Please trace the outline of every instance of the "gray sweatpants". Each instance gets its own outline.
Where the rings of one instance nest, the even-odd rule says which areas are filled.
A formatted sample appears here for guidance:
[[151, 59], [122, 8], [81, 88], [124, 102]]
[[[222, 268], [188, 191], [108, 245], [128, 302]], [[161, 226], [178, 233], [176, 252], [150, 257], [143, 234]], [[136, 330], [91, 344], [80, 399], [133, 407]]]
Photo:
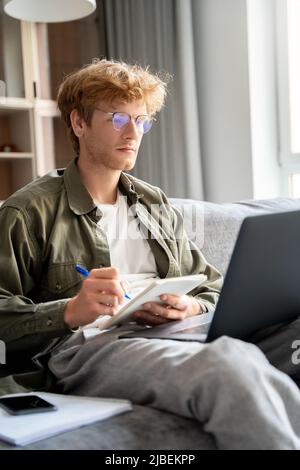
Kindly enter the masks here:
[[[77, 333], [61, 346], [60, 350], [55, 352], [49, 362], [49, 367], [57, 378], [65, 393], [80, 395], [125, 398], [137, 404], [147, 405], [183, 416], [196, 419], [203, 423], [205, 431], [213, 434], [219, 449], [300, 449], [300, 392], [296, 384], [287, 374], [300, 378], [299, 367], [292, 363], [292, 344], [295, 339], [300, 339], [300, 319], [288, 325], [267, 330], [256, 338], [258, 346], [228, 337], [222, 337], [209, 344], [168, 340], [135, 338], [127, 339], [118, 339], [120, 328], [85, 341], [81, 332]], [[122, 333], [127, 327], [121, 327]], [[265, 356], [259, 348], [264, 349]], [[271, 365], [269, 359], [275, 366]]]

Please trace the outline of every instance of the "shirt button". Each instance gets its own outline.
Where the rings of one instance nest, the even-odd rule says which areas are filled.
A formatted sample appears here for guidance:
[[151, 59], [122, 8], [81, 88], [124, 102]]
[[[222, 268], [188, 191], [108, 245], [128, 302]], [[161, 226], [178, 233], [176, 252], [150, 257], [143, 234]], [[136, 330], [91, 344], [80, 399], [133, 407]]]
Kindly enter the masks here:
[[53, 325], [53, 323], [52, 319], [49, 318], [46, 323], [47, 326], [49, 327]]
[[56, 291], [60, 291], [61, 290], [61, 286], [59, 282], [57, 282], [55, 287], [56, 289]]

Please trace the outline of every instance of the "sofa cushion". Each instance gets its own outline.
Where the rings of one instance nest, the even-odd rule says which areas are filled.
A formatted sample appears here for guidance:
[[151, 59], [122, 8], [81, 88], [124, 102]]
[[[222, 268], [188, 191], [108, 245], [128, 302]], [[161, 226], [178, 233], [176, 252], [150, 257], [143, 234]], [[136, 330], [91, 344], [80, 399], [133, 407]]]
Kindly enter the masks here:
[[[148, 449], [216, 449], [214, 438], [210, 434], [203, 432], [203, 425], [196, 421], [148, 407], [134, 405], [132, 411], [67, 432], [25, 446], [26, 449], [89, 449], [93, 450], [102, 449], [106, 450], [115, 449], [133, 449], [137, 450]], [[14, 381], [12, 377], [0, 378], [0, 395], [27, 392], [24, 388]], [[0, 440], [0, 450], [16, 448]]]
[[[192, 450], [201, 449], [216, 450], [215, 439], [210, 434], [203, 432], [203, 427], [199, 422], [148, 407], [135, 405], [132, 411], [105, 420], [48, 438], [26, 446], [25, 449], [40, 450], [51, 450], [55, 449], [66, 450], [87, 450], [122, 450], [129, 449], [133, 450], [168, 449], [181, 449]], [[17, 448], [0, 441], [0, 450]]]
[[[245, 217], [267, 213], [294, 210], [300, 210], [300, 199], [284, 198], [275, 198], [267, 200], [249, 200], [233, 203], [215, 203], [199, 201], [188, 199], [175, 199], [170, 200], [172, 204], [180, 210], [183, 215], [185, 227], [189, 237], [193, 240], [202, 251], [208, 262], [225, 274], [241, 223]], [[197, 221], [190, 219], [197, 216]], [[194, 206], [194, 210], [189, 209]]]

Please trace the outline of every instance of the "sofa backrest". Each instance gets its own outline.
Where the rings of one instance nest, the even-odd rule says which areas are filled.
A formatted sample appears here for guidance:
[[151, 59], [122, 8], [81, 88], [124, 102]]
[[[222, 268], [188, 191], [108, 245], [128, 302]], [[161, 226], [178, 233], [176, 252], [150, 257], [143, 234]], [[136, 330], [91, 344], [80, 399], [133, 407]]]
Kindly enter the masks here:
[[225, 274], [231, 256], [241, 223], [246, 216], [257, 215], [272, 212], [277, 212], [300, 209], [300, 199], [284, 198], [277, 198], [265, 200], [248, 200], [235, 203], [222, 203], [222, 204], [186, 199], [175, 199], [169, 199], [173, 205], [179, 209], [183, 216], [184, 220], [184, 224], [189, 237], [194, 241], [201, 250], [208, 262], [213, 265], [224, 274]]

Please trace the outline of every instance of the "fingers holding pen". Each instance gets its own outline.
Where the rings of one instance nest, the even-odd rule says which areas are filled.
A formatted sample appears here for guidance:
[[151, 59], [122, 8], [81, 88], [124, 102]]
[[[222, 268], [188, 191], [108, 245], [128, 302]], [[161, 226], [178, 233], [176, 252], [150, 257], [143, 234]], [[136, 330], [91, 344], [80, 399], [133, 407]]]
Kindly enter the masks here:
[[120, 284], [120, 282], [116, 279], [102, 279], [89, 277], [83, 281], [82, 288], [83, 289], [90, 293], [102, 297], [103, 299], [105, 295], [115, 296], [120, 304], [124, 302], [124, 291]]
[[108, 267], [106, 268], [100, 268], [92, 269], [89, 273], [89, 278], [98, 279], [118, 279], [119, 275], [119, 271], [118, 268], [114, 267]]
[[[93, 268], [90, 272], [86, 271], [85, 280], [82, 286], [83, 289], [98, 295], [98, 302], [105, 303], [105, 294], [115, 295], [120, 305], [124, 300], [124, 294], [125, 290], [121, 283], [118, 279], [119, 274], [119, 270], [114, 267], [94, 269]], [[111, 304], [114, 305], [115, 301]]]
[[124, 290], [118, 278], [119, 274], [118, 269], [113, 267], [96, 269], [89, 271], [80, 265], [76, 265], [76, 270], [84, 279], [79, 293], [67, 303], [64, 313], [64, 318], [66, 325], [72, 328], [88, 324], [95, 320], [100, 315], [116, 315], [119, 305], [123, 303], [124, 299]]

